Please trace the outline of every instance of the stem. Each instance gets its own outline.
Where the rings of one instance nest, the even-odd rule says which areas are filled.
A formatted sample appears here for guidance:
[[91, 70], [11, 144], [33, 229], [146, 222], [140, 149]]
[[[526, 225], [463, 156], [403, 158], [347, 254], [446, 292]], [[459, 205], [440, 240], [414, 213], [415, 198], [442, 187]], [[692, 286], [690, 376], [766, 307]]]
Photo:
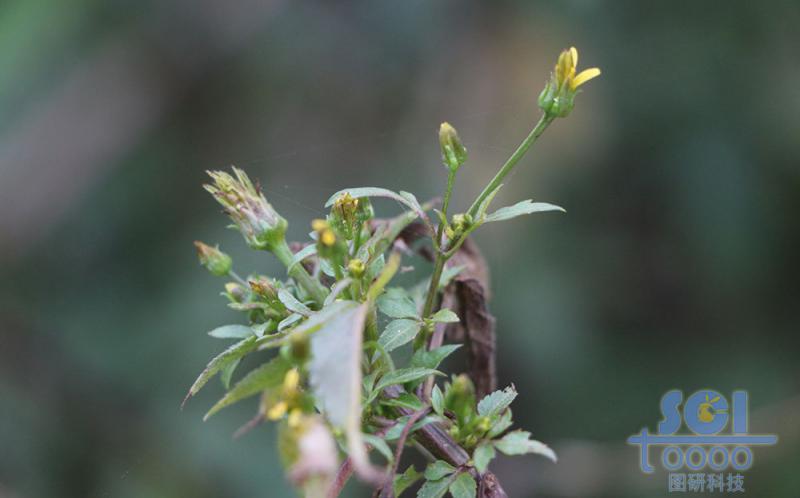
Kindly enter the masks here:
[[[301, 264], [296, 264], [288, 273], [309, 294], [318, 306], [322, 306], [328, 292], [320, 282], [311, 277]], [[270, 249], [276, 256], [288, 269], [291, 266], [294, 255], [284, 239], [273, 245]]]
[[468, 212], [474, 219], [481, 204], [486, 198], [493, 191], [500, 185], [502, 181], [520, 160], [553, 120], [555, 118], [547, 114], [543, 114], [537, 124], [500, 169], [492, 180], [483, 190], [473, 203]]

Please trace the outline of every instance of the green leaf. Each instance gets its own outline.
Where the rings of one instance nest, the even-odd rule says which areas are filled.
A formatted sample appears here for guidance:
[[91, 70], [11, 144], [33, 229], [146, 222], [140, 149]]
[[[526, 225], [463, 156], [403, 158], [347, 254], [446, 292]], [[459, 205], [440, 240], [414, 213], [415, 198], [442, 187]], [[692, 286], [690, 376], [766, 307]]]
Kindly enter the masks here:
[[225, 325], [214, 329], [208, 333], [209, 336], [221, 339], [243, 339], [254, 335], [254, 332], [252, 328], [244, 325], [234, 324], [232, 325]]
[[279, 356], [251, 371], [231, 388], [222, 399], [219, 400], [206, 414], [203, 420], [207, 420], [211, 416], [226, 407], [241, 400], [257, 394], [265, 390], [274, 389], [281, 386], [286, 373], [291, 367], [289, 361]]
[[543, 443], [539, 441], [530, 439], [530, 432], [518, 430], [509, 433], [499, 440], [494, 442], [495, 447], [504, 454], [510, 455], [538, 454], [548, 458], [555, 463], [557, 458], [553, 450]]
[[494, 447], [491, 442], [486, 441], [479, 444], [474, 451], [473, 456], [473, 462], [476, 469], [481, 475], [486, 471], [491, 461], [495, 457], [496, 453]]
[[510, 408], [502, 412], [497, 420], [493, 424], [491, 428], [487, 433], [487, 437], [491, 439], [495, 438], [504, 432], [513, 424], [512, 417], [512, 411]]
[[[384, 439], [388, 441], [395, 441], [399, 439], [405, 426], [410, 418], [410, 416], [403, 416], [396, 420], [397, 423], [384, 433]], [[409, 431], [409, 435], [429, 424], [443, 421], [440, 417], [429, 415], [413, 424]]]
[[389, 406], [402, 408], [414, 411], [418, 411], [423, 408], [423, 404], [418, 397], [410, 393], [403, 392], [397, 398], [384, 400], [383, 404]]
[[477, 410], [479, 415], [484, 416], [491, 417], [499, 414], [510, 405], [517, 396], [517, 393], [513, 386], [509, 386], [503, 390], [496, 391], [486, 396], [478, 403]]
[[384, 439], [380, 437], [376, 436], [372, 434], [363, 434], [363, 438], [365, 443], [371, 446], [380, 453], [389, 462], [393, 462], [394, 456], [390, 448]]
[[445, 358], [461, 347], [461, 344], [451, 344], [442, 346], [429, 351], [421, 349], [414, 353], [410, 361], [410, 366], [413, 367], [436, 369]]
[[540, 202], [534, 202], [529, 199], [507, 207], [501, 208], [486, 217], [484, 221], [489, 222], [502, 221], [514, 218], [518, 216], [539, 212], [556, 211], [567, 212], [562, 208], [552, 204]]
[[278, 289], [278, 299], [285, 305], [287, 309], [295, 313], [305, 316], [309, 316], [314, 312], [298, 300], [291, 293], [284, 289]]
[[413, 196], [405, 192], [397, 193], [387, 189], [375, 187], [362, 187], [358, 188], [343, 189], [337, 192], [329, 198], [325, 205], [326, 208], [331, 206], [341, 194], [349, 193], [353, 198], [368, 197], [380, 197], [393, 199], [408, 207], [418, 215], [423, 218], [427, 217], [419, 204]]
[[220, 375], [220, 379], [223, 386], [225, 390], [229, 389], [232, 376], [236, 368], [240, 362], [242, 358], [238, 358], [231, 363], [222, 368]]
[[290, 327], [304, 318], [303, 315], [297, 313], [293, 313], [281, 321], [278, 325], [277, 330], [281, 331], [285, 330]]
[[434, 411], [439, 415], [443, 415], [444, 409], [444, 396], [441, 390], [438, 385], [434, 385], [431, 395], [431, 405]]
[[397, 384], [403, 384], [424, 378], [431, 375], [443, 375], [435, 369], [423, 368], [406, 368], [404, 369], [399, 369], [384, 375], [379, 381], [375, 389], [381, 391], [389, 386]]
[[412, 341], [417, 335], [422, 325], [419, 321], [406, 319], [398, 319], [389, 323], [379, 338], [378, 343], [384, 348], [386, 352], [390, 352]]
[[327, 306], [331, 304], [337, 300], [342, 292], [349, 287], [352, 282], [351, 278], [348, 277], [336, 282], [331, 289], [331, 291], [325, 299], [323, 305], [323, 306]]
[[304, 260], [316, 254], [317, 252], [317, 248], [316, 244], [311, 243], [293, 255], [293, 257], [287, 269], [287, 273], [291, 273], [295, 266], [302, 262]]
[[395, 476], [393, 484], [394, 496], [398, 497], [422, 477], [422, 474], [417, 471], [415, 467], [411, 465], [401, 474]]
[[462, 472], [456, 478], [449, 487], [449, 490], [453, 498], [476, 498], [477, 487], [476, 483], [472, 476], [467, 472]]
[[455, 472], [457, 468], [442, 460], [436, 460], [428, 465], [424, 473], [426, 480], [431, 481], [439, 480]]
[[481, 223], [488, 208], [492, 201], [499, 191], [503, 186], [503, 184], [498, 184], [487, 196], [481, 203], [478, 208], [476, 213], [475, 220]]
[[361, 364], [363, 332], [368, 305], [350, 301], [337, 301], [312, 316], [293, 333], [311, 333], [311, 359], [309, 363], [310, 382], [318, 403], [328, 420], [336, 427], [343, 429], [346, 436], [348, 453], [352, 460], [356, 473], [363, 477], [373, 478], [378, 471], [371, 466], [367, 454], [361, 430], [361, 399], [362, 375]]
[[379, 310], [384, 314], [392, 318], [416, 318], [418, 313], [416, 306], [405, 290], [401, 288], [394, 287], [389, 289], [377, 299], [377, 305]]
[[417, 498], [440, 498], [444, 497], [452, 480], [451, 478], [444, 479], [433, 481], [427, 480], [419, 490], [417, 494]]
[[184, 399], [183, 404], [191, 397], [195, 395], [215, 374], [228, 365], [255, 349], [256, 345], [256, 337], [253, 335], [234, 344], [211, 360], [203, 371], [195, 381]]
[[[459, 265], [455, 266], [446, 266], [442, 274], [439, 284], [439, 288], [440, 290], [447, 286], [459, 273], [465, 269], [465, 265]], [[429, 279], [425, 286], [425, 290], [427, 291]]]
[[455, 323], [459, 322], [458, 316], [452, 311], [448, 309], [441, 309], [431, 316], [430, 320], [437, 323]]

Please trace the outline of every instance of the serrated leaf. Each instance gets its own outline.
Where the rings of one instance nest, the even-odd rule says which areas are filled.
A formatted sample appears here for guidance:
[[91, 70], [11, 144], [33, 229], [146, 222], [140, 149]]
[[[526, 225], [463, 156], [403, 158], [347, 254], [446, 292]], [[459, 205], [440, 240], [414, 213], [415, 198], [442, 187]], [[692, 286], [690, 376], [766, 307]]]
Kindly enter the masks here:
[[417, 308], [413, 301], [405, 290], [401, 288], [394, 287], [386, 290], [376, 301], [379, 310], [384, 314], [392, 318], [413, 318], [417, 317]]
[[255, 349], [256, 345], [256, 337], [253, 335], [234, 344], [211, 360], [195, 381], [191, 387], [183, 402], [185, 404], [188, 399], [193, 396], [221, 369]]
[[415, 320], [403, 319], [398, 319], [389, 323], [379, 338], [378, 343], [383, 347], [386, 352], [390, 352], [412, 341], [418, 333], [421, 327], [421, 323]]
[[441, 459], [428, 464], [424, 473], [425, 479], [429, 481], [434, 481], [439, 480], [455, 472], [456, 468]]
[[309, 316], [314, 312], [302, 303], [293, 295], [288, 291], [284, 289], [278, 289], [278, 297], [287, 309], [295, 313], [305, 316]]
[[363, 434], [363, 439], [365, 443], [371, 446], [381, 454], [385, 458], [388, 463], [394, 460], [394, 456], [390, 448], [384, 439], [380, 437], [376, 436], [372, 434]]
[[[399, 439], [405, 426], [411, 416], [403, 416], [396, 420], [397, 423], [387, 430], [383, 438], [387, 441], [395, 441]], [[440, 417], [429, 415], [413, 424], [409, 431], [409, 435], [413, 433], [426, 425], [442, 421]]]
[[361, 364], [363, 331], [368, 305], [350, 301], [337, 301], [311, 317], [301, 327], [313, 322], [314, 333], [311, 337], [311, 359], [309, 363], [310, 382], [318, 403], [331, 424], [344, 430], [346, 436], [348, 453], [352, 460], [356, 473], [365, 480], [376, 481], [382, 478], [382, 473], [370, 465], [361, 430], [361, 399], [362, 377]]
[[207, 420], [211, 416], [220, 410], [234, 403], [260, 393], [265, 390], [274, 389], [281, 386], [286, 373], [291, 367], [291, 363], [282, 357], [278, 356], [268, 362], [263, 364], [250, 372], [232, 387], [223, 398], [218, 401], [206, 414], [203, 420]]
[[445, 358], [461, 347], [461, 344], [451, 344], [443, 346], [430, 350], [426, 350], [420, 349], [413, 355], [410, 361], [410, 366], [413, 367], [436, 369]]
[[431, 375], [443, 375], [435, 369], [423, 368], [406, 368], [404, 369], [399, 369], [386, 374], [379, 380], [375, 390], [380, 391], [391, 385], [399, 384], [403, 384], [421, 379]]
[[504, 454], [509, 455], [539, 454], [548, 458], [554, 462], [557, 462], [557, 457], [553, 450], [543, 443], [539, 441], [530, 439], [530, 433], [526, 431], [516, 430], [507, 434], [502, 438], [494, 442], [495, 447]]
[[530, 198], [508, 207], [501, 208], [486, 217], [484, 221], [489, 222], [502, 221], [514, 218], [520, 216], [538, 212], [557, 211], [566, 212], [562, 207], [548, 203], [538, 202], [533, 202]]
[[512, 385], [504, 389], [496, 391], [486, 396], [478, 403], [477, 410], [479, 415], [489, 417], [498, 415], [512, 403], [517, 396], [517, 392]]
[[415, 467], [411, 465], [401, 474], [395, 476], [393, 484], [394, 496], [398, 497], [422, 477], [422, 474], [417, 471]]
[[449, 490], [453, 498], [476, 498], [477, 486], [475, 480], [468, 472], [461, 472], [449, 486]]
[[434, 385], [431, 394], [431, 405], [434, 411], [439, 415], [443, 415], [444, 409], [444, 396], [441, 390], [438, 385]]
[[453, 479], [447, 478], [434, 481], [427, 480], [417, 493], [417, 498], [440, 498], [444, 497], [452, 480]]
[[486, 471], [491, 461], [495, 457], [496, 453], [494, 447], [491, 442], [483, 442], [476, 447], [473, 454], [473, 462], [476, 469], [481, 475]]
[[390, 406], [402, 408], [414, 411], [418, 411], [423, 408], [423, 404], [418, 397], [410, 393], [403, 392], [396, 398], [384, 400], [383, 404]]
[[454, 312], [448, 309], [441, 309], [431, 316], [430, 320], [437, 323], [455, 323], [459, 322], [459, 318]]
[[317, 252], [317, 245], [312, 243], [306, 246], [296, 253], [294, 254], [292, 259], [287, 269], [287, 273], [291, 273], [295, 266], [302, 262], [304, 260], [316, 254]]
[[240, 362], [242, 358], [238, 358], [231, 363], [227, 365], [221, 369], [220, 378], [222, 384], [225, 390], [229, 389], [232, 376], [236, 368]]
[[499, 418], [495, 421], [490, 429], [487, 434], [487, 438], [493, 439], [500, 435], [504, 432], [513, 424], [512, 416], [512, 410], [509, 408], [500, 414]]
[[252, 328], [244, 325], [236, 324], [226, 325], [218, 327], [207, 333], [209, 336], [221, 339], [243, 339], [255, 335]]

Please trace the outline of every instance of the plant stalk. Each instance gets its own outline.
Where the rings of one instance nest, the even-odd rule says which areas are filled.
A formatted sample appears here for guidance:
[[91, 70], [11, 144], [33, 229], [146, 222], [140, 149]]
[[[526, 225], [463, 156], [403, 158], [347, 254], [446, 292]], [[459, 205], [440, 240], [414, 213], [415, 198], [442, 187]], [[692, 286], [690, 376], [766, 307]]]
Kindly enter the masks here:
[[[322, 306], [326, 297], [328, 292], [322, 284], [311, 276], [301, 264], [296, 264], [288, 273], [312, 298], [318, 306]], [[276, 256], [288, 269], [291, 265], [294, 256], [286, 241], [282, 239], [281, 241], [271, 246], [270, 249]]]
[[541, 135], [549, 125], [553, 121], [554, 117], [547, 114], [543, 114], [539, 121], [529, 134], [512, 154], [490, 182], [483, 190], [470, 207], [468, 212], [474, 219], [482, 202], [500, 185], [503, 180], [520, 160]]

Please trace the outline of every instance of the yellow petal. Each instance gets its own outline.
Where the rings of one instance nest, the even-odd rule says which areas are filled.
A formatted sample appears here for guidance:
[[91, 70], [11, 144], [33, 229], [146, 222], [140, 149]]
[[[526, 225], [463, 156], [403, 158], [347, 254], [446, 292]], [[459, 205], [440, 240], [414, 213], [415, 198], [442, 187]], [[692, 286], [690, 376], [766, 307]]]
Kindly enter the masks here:
[[590, 68], [583, 71], [573, 78], [570, 82], [571, 89], [574, 90], [583, 84], [592, 79], [600, 75], [601, 73], [600, 69], [595, 67], [596, 68]]
[[578, 63], [578, 53], [576, 48], [575, 47], [571, 47], [569, 51], [572, 57], [572, 65], [573, 67], [577, 67]]
[[286, 402], [280, 401], [275, 405], [268, 410], [267, 415], [268, 420], [277, 420], [283, 417], [283, 415], [287, 412], [288, 406]]

